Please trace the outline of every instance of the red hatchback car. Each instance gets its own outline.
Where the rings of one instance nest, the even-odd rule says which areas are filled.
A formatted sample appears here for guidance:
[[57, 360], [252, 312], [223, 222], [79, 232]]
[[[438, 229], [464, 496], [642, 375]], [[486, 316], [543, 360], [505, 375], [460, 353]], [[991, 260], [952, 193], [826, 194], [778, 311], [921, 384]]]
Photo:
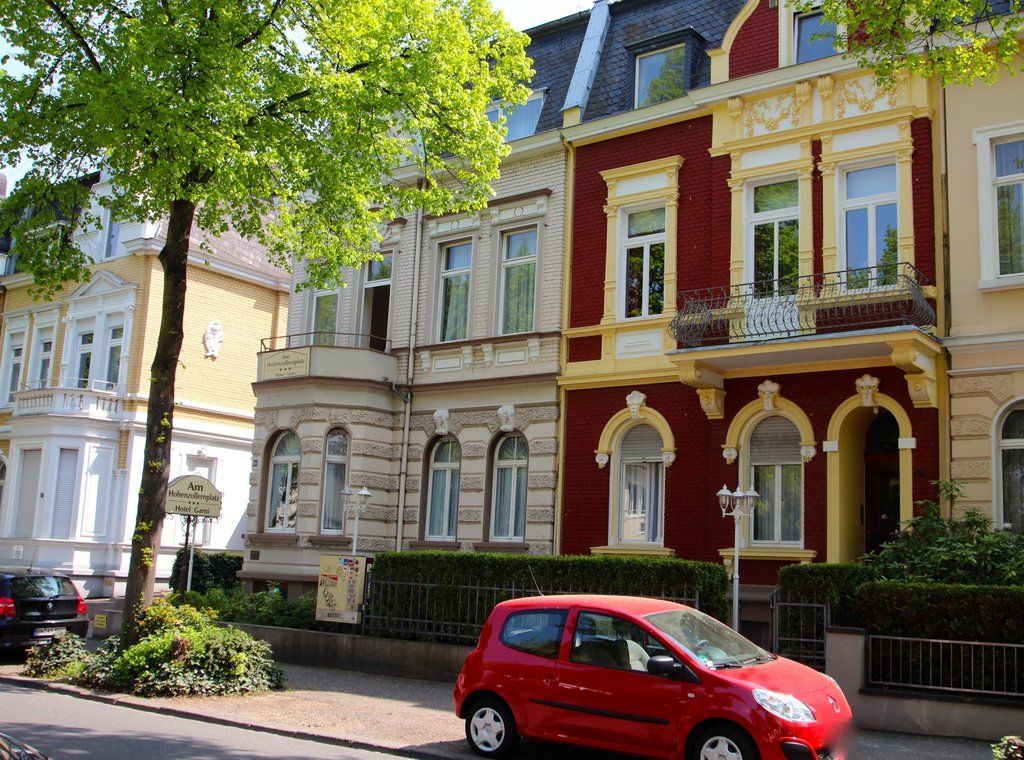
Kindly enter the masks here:
[[845, 756], [838, 746], [853, 715], [836, 681], [801, 664], [770, 654], [716, 620], [690, 607], [656, 599], [608, 596], [547, 596], [513, 600], [496, 605], [484, 627], [477, 648], [467, 657], [454, 689], [455, 711], [466, 723], [466, 739], [478, 755], [503, 758], [514, 752], [520, 737], [565, 742], [614, 752], [686, 760], [840, 760]]

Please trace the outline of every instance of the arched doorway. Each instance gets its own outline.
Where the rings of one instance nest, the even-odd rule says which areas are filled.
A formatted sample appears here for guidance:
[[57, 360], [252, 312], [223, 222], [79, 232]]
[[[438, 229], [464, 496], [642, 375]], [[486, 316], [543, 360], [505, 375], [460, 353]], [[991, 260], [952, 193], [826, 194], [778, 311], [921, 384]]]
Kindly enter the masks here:
[[869, 424], [865, 434], [864, 451], [864, 503], [863, 508], [864, 552], [871, 552], [890, 539], [900, 528], [900, 507], [899, 438], [899, 427], [895, 417], [887, 410], [878, 408], [878, 413]]

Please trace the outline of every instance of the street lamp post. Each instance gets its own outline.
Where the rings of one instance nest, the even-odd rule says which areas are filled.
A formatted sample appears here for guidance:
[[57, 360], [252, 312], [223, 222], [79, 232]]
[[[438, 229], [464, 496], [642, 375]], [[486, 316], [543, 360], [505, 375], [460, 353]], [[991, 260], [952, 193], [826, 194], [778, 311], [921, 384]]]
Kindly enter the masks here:
[[350, 554], [354, 556], [357, 551], [359, 528], [359, 522], [361, 514], [369, 504], [372, 494], [365, 486], [357, 493], [353, 493], [346, 485], [341, 491], [343, 502], [346, 507], [355, 496], [354, 510], [355, 520]]
[[739, 633], [739, 573], [741, 530], [741, 519], [752, 515], [755, 503], [759, 496], [755, 490], [744, 492], [738, 487], [735, 492], [730, 492], [725, 484], [717, 495], [723, 518], [732, 517], [734, 521], [734, 537], [732, 579], [732, 628]]

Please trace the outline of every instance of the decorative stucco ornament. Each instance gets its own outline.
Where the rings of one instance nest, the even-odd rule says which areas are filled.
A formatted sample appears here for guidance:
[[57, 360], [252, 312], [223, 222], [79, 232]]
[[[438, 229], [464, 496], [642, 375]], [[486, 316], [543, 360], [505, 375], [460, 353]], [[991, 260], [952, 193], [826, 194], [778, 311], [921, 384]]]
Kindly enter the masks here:
[[515, 424], [515, 409], [514, 405], [501, 405], [497, 411], [497, 418], [500, 430], [503, 432], [510, 432], [514, 430]]
[[449, 433], [450, 413], [448, 409], [438, 409], [433, 413], [433, 417], [435, 425], [435, 432], [439, 435], [448, 435]]
[[738, 450], [735, 448], [728, 447], [723, 449], [723, 456], [726, 461], [730, 465], [734, 463], [738, 456]]
[[220, 349], [224, 341], [224, 334], [221, 326], [218, 321], [213, 321], [208, 326], [205, 331], [203, 338], [203, 343], [205, 351], [205, 358], [217, 359]]
[[626, 396], [626, 402], [632, 420], [637, 420], [640, 416], [640, 409], [645, 405], [646, 399], [646, 395], [639, 391], [635, 390]]
[[879, 379], [868, 374], [865, 374], [859, 378], [855, 382], [856, 389], [861, 398], [861, 406], [866, 407], [877, 407], [876, 395], [880, 383]]
[[761, 383], [757, 388], [759, 397], [762, 399], [765, 411], [771, 411], [775, 409], [775, 400], [779, 394], [781, 389], [779, 384], [769, 379]]
[[610, 460], [609, 454], [604, 452], [599, 452], [595, 454], [595, 460], [599, 468], [601, 469], [605, 468]]

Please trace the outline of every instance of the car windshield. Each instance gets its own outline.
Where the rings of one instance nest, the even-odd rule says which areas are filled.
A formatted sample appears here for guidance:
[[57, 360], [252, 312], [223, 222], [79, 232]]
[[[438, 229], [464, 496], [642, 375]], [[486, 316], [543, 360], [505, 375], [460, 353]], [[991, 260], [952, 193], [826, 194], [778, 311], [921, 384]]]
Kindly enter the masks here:
[[77, 591], [70, 579], [50, 576], [29, 576], [11, 578], [12, 596], [16, 599], [46, 599], [62, 595], [66, 596], [77, 595]]
[[714, 618], [693, 609], [680, 609], [648, 615], [645, 619], [707, 667], [741, 667], [771, 660], [775, 657], [754, 644]]

